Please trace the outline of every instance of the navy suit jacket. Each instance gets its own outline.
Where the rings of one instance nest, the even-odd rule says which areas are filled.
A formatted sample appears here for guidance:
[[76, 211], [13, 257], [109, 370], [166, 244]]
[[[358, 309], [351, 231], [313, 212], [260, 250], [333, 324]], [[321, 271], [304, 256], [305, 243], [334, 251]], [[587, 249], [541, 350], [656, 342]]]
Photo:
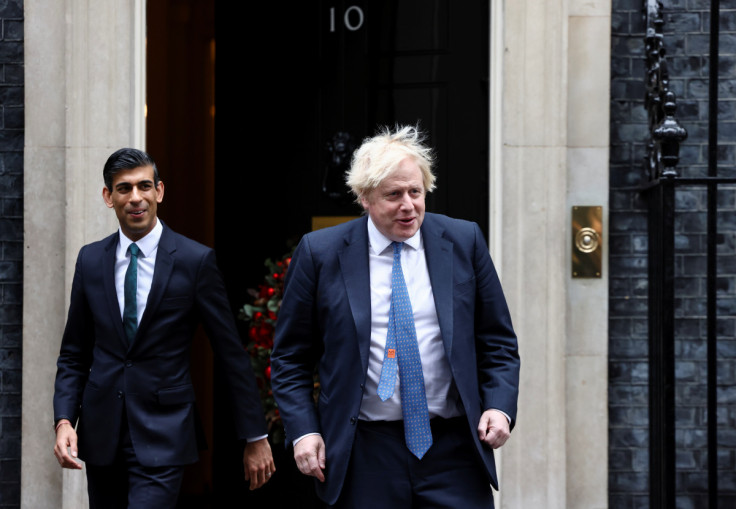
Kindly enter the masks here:
[[[338, 497], [345, 477], [362, 399], [368, 364], [371, 326], [371, 309], [367, 218], [363, 217], [338, 226], [305, 235], [296, 250], [287, 274], [272, 358], [272, 380], [274, 392], [285, 426], [288, 443], [307, 433], [321, 432], [326, 448], [326, 482], [317, 484], [319, 496], [329, 503], [334, 503]], [[492, 485], [498, 487], [493, 451], [479, 441], [476, 430], [482, 411], [492, 408], [501, 410], [510, 416], [512, 429], [516, 416], [520, 364], [516, 338], [505, 299], [484, 238], [477, 224], [427, 212], [421, 227], [427, 264], [445, 351], [468, 421], [468, 432], [472, 434]], [[319, 399], [314, 405], [312, 374], [316, 364], [321, 385]]]
[[78, 425], [79, 457], [94, 465], [111, 464], [117, 451], [122, 421], [125, 415], [138, 461], [145, 466], [167, 466], [188, 464], [197, 460], [198, 455], [195, 431], [195, 396], [190, 375], [190, 350], [194, 332], [199, 323], [203, 324], [219, 362], [218, 368], [224, 370], [232, 396], [232, 404], [238, 438], [242, 440], [266, 434], [265, 421], [249, 358], [241, 343], [227, 299], [224, 284], [211, 249], [176, 233], [164, 225], [158, 249], [149, 297], [134, 341], [129, 344], [124, 332], [114, 279], [114, 270], [118, 232], [99, 242], [83, 246], [78, 256], [72, 287], [69, 311], [57, 365], [54, 400], [55, 421], [65, 418]]

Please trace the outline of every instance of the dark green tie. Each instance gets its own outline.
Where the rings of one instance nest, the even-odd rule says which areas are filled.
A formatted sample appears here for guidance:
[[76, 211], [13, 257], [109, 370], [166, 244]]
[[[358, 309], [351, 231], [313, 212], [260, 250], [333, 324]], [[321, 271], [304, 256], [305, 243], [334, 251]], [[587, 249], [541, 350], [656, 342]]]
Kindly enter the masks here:
[[137, 270], [139, 247], [133, 242], [129, 247], [129, 251], [131, 255], [130, 262], [125, 275], [124, 286], [124, 303], [123, 322], [125, 333], [129, 343], [132, 343], [137, 331], [137, 303], [136, 299], [137, 289]]

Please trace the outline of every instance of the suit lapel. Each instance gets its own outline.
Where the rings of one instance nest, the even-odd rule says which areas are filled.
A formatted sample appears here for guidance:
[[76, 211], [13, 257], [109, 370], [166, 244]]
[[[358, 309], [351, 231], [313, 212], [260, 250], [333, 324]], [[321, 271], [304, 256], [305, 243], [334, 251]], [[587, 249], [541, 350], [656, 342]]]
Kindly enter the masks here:
[[109, 240], [105, 246], [105, 251], [102, 260], [102, 276], [104, 288], [104, 294], [108, 304], [109, 312], [120, 340], [127, 350], [128, 342], [123, 327], [122, 318], [115, 283], [115, 270], [116, 252], [120, 233], [116, 233], [110, 236]]
[[428, 270], [434, 298], [441, 333], [447, 356], [451, 357], [453, 337], [453, 243], [443, 237], [444, 232], [433, 219], [430, 214], [426, 214], [421, 228]]
[[345, 238], [345, 247], [337, 252], [348, 299], [355, 325], [363, 372], [367, 372], [371, 325], [370, 280], [368, 249], [367, 218], [363, 217], [361, 221], [356, 221], [355, 225]]
[[167, 226], [163, 225], [163, 229], [157, 252], [154, 268], [154, 272], [150, 290], [145, 309], [138, 328], [134, 342], [135, 343], [148, 326], [160, 303], [170, 278], [174, 264], [174, 253], [176, 249], [175, 241], [171, 231]]

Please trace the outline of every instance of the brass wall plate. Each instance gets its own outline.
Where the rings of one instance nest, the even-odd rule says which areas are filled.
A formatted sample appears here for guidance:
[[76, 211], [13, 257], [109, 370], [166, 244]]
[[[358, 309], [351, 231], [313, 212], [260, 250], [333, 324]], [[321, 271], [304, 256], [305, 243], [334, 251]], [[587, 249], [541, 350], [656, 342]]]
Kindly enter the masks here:
[[601, 278], [602, 272], [602, 206], [572, 206], [572, 278]]
[[324, 228], [337, 225], [352, 220], [361, 216], [312, 216], [312, 231], [315, 231]]

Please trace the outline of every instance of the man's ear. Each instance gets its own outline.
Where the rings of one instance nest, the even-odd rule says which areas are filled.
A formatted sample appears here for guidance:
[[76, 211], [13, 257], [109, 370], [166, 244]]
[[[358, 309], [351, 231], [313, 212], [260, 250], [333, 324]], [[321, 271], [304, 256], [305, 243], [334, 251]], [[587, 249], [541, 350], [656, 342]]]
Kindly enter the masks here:
[[103, 186], [102, 192], [102, 196], [105, 203], [108, 208], [113, 208], [114, 205], [112, 199], [110, 190], [105, 186]]
[[163, 181], [160, 180], [157, 186], [156, 187], [157, 193], [157, 197], [156, 199], [157, 203], [161, 203], [163, 201], [164, 193], [164, 185]]

